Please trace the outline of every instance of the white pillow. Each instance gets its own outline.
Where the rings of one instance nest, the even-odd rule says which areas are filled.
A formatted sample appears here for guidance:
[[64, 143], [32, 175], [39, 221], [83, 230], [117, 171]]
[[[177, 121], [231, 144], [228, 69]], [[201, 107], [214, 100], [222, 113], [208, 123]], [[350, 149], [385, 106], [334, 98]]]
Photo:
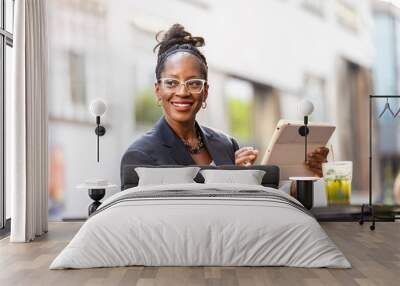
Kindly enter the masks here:
[[137, 167], [135, 170], [138, 175], [139, 179], [138, 186], [158, 185], [167, 184], [176, 184], [191, 183], [195, 183], [194, 179], [200, 169], [199, 167], [188, 167], [166, 168]]
[[262, 179], [266, 172], [262, 170], [251, 169], [247, 170], [223, 170], [207, 169], [205, 170], [201, 170], [200, 172], [204, 178], [206, 183], [231, 183], [242, 184], [257, 185], [261, 185]]

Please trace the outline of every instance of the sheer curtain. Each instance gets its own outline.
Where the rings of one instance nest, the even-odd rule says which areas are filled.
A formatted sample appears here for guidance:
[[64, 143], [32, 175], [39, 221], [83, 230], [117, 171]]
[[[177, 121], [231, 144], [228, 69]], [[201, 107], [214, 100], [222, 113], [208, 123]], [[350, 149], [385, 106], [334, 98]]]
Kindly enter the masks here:
[[46, 18], [46, 0], [20, 0], [15, 2], [15, 22], [13, 86], [13, 91], [9, 99], [11, 107], [6, 114], [7, 134], [7, 154], [6, 163], [9, 170], [9, 186], [11, 190], [11, 242], [27, 242], [32, 240], [46, 232], [48, 228], [47, 211], [47, 202], [48, 198], [47, 187], [47, 149], [48, 144], [47, 135], [47, 100], [48, 54]]

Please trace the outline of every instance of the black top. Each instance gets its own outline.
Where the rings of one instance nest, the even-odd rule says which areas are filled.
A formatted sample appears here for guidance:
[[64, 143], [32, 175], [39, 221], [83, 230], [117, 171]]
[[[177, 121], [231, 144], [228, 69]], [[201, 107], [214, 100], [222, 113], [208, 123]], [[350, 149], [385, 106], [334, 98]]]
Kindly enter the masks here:
[[[153, 128], [131, 144], [123, 156], [121, 162], [121, 171], [125, 165], [197, 165], [182, 141], [168, 124], [163, 115]], [[224, 165], [235, 164], [235, 151], [239, 149], [237, 141], [225, 133], [200, 125], [196, 122], [196, 127], [198, 127], [203, 138], [204, 144], [212, 159], [216, 165]]]

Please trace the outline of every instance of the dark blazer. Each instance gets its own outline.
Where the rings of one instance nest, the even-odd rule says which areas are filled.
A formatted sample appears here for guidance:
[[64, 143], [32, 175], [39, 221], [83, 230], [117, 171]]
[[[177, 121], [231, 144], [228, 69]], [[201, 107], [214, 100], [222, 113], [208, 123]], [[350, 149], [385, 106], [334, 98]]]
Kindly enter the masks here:
[[[140, 164], [147, 165], [196, 165], [190, 154], [181, 140], [169, 125], [163, 115], [153, 128], [137, 140], [133, 142], [123, 156], [121, 162], [121, 171], [125, 165], [136, 165]], [[215, 164], [218, 165], [235, 164], [235, 151], [239, 149], [237, 141], [233, 138], [219, 131], [200, 125], [196, 122], [203, 136], [205, 145]]]

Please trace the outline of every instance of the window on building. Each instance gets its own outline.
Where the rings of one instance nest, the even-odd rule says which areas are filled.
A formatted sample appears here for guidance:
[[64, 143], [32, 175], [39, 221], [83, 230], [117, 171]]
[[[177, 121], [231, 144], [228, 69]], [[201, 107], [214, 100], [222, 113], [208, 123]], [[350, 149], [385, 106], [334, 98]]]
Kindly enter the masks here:
[[313, 113], [311, 117], [313, 121], [323, 122], [328, 120], [327, 115], [326, 101], [325, 90], [325, 83], [323, 79], [319, 77], [310, 75], [305, 75], [302, 94], [304, 98], [309, 100], [314, 103], [315, 108]]
[[254, 92], [250, 83], [242, 80], [231, 78], [226, 83], [225, 87], [226, 101], [228, 109], [229, 124], [230, 128], [230, 133], [241, 142], [250, 142], [252, 137], [252, 117], [253, 95]]
[[156, 104], [156, 97], [154, 93], [154, 88], [150, 85], [145, 87], [139, 91], [136, 95], [134, 105], [134, 111], [136, 122], [141, 128], [143, 126], [148, 127], [154, 125], [159, 119], [162, 115], [162, 108]]
[[355, 6], [355, 5], [348, 1], [343, 0], [339, 0], [335, 2], [336, 4], [336, 17], [339, 24], [344, 27], [351, 31], [357, 32], [356, 31], [358, 30], [359, 26], [360, 19], [359, 18], [359, 14]]
[[[138, 130], [142, 131], [147, 130], [157, 122], [163, 113], [163, 107], [158, 106], [157, 99], [154, 88], [155, 76], [153, 66], [149, 65], [153, 60], [150, 58], [135, 62], [132, 74], [132, 79], [134, 84], [133, 105], [134, 124]], [[144, 39], [149, 40], [147, 34]]]
[[71, 101], [73, 105], [84, 106], [86, 105], [86, 88], [85, 65], [85, 60], [84, 55], [77, 53], [71, 50], [68, 54], [69, 69], [70, 87], [70, 91]]

